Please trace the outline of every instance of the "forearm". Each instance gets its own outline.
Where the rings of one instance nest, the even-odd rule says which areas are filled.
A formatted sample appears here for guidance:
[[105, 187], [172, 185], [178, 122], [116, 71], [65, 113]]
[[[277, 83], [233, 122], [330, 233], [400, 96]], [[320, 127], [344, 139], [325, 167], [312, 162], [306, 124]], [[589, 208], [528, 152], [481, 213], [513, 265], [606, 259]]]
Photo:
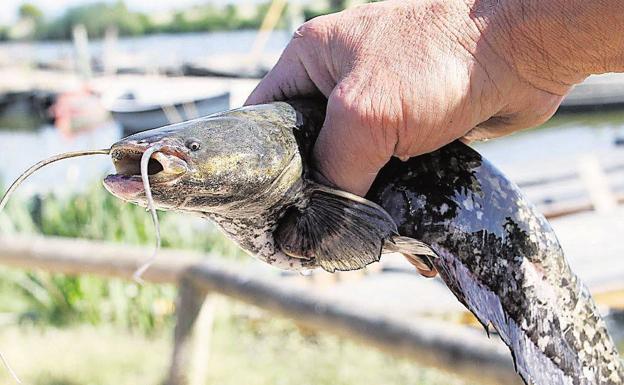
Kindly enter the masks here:
[[[489, 4], [491, 17], [487, 16], [487, 6], [477, 2], [473, 9], [477, 18], [487, 18], [485, 25], [493, 31], [489, 36], [486, 28], [484, 35], [491, 43], [499, 46], [509, 65], [513, 66], [519, 74], [538, 88], [558, 94], [592, 74], [624, 71], [624, 0], [499, 0]], [[494, 12], [491, 7], [499, 7]]]

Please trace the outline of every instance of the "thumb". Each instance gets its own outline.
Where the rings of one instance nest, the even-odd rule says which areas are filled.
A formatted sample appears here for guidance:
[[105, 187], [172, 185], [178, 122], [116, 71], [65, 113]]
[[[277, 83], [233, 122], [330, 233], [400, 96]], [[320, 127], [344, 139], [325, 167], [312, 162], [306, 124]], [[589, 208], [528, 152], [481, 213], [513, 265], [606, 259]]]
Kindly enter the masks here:
[[[388, 151], [386, 144], [380, 142], [371, 128], [371, 122], [366, 121], [367, 114], [358, 103], [349, 101], [355, 99], [345, 94], [345, 80], [334, 89], [328, 100], [326, 118], [314, 148], [314, 158], [317, 169], [325, 179], [340, 189], [362, 196], [366, 195], [376, 176], [379, 171], [391, 157], [392, 150]], [[394, 149], [394, 144], [389, 148]]]
[[[327, 85], [320, 90], [319, 87], [311, 77], [306, 66], [316, 68], [316, 63], [308, 57], [310, 55], [300, 55], [299, 52], [305, 52], [304, 42], [302, 38], [296, 35], [284, 50], [277, 63], [252, 92], [246, 101], [245, 105], [268, 103], [274, 101], [285, 100], [291, 98], [318, 95]], [[313, 72], [319, 72], [318, 69]]]

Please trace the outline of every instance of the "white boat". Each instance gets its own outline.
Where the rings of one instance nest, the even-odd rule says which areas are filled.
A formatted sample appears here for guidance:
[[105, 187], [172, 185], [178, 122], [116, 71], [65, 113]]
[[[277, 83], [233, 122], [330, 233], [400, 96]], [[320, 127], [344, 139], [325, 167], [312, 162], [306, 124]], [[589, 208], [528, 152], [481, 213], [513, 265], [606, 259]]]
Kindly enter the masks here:
[[225, 87], [214, 87], [208, 91], [198, 83], [196, 87], [189, 87], [189, 83], [168, 82], [153, 82], [129, 88], [117, 93], [115, 97], [108, 97], [106, 104], [114, 119], [122, 126], [124, 134], [128, 135], [139, 132], [212, 114], [230, 108], [230, 91]]
[[155, 104], [143, 103], [135, 98], [133, 94], [126, 94], [117, 99], [113, 105], [109, 109], [115, 119], [123, 128], [124, 134], [129, 135], [139, 132], [207, 115], [217, 112], [229, 109], [230, 92], [223, 92], [223, 93], [191, 100], [181, 101], [173, 101], [167, 104]]

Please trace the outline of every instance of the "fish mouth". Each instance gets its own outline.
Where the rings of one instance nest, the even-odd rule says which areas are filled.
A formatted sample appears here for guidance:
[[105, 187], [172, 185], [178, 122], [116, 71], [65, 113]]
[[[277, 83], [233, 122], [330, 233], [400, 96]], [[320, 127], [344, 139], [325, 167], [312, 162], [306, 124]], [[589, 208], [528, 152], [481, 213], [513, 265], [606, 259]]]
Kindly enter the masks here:
[[[141, 160], [145, 151], [152, 146], [149, 144], [126, 143], [112, 147], [111, 156], [116, 172], [117, 173], [109, 175], [104, 179], [104, 186], [114, 195], [127, 200], [135, 198], [145, 192], [141, 175]], [[172, 184], [189, 171], [186, 154], [174, 146], [160, 145], [158, 150], [151, 155], [148, 164], [148, 177], [150, 186], [156, 187]]]

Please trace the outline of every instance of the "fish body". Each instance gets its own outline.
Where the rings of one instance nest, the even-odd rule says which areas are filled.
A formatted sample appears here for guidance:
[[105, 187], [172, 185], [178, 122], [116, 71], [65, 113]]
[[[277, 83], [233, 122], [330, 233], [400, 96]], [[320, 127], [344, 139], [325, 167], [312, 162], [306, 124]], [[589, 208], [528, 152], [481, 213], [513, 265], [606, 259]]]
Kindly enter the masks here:
[[434, 259], [434, 265], [449, 288], [466, 307], [471, 310], [484, 326], [493, 325], [513, 353], [517, 370], [528, 384], [624, 384], [624, 371], [617, 352], [588, 290], [570, 269], [554, 232], [543, 216], [527, 201], [516, 186], [510, 182], [490, 163], [464, 144], [457, 142], [432, 153], [401, 162], [395, 159], [382, 170], [367, 198], [379, 203], [395, 219], [400, 234], [420, 240], [430, 246], [439, 258]]
[[162, 148], [155, 154], [150, 179], [155, 204], [163, 209], [193, 212], [213, 220], [240, 246], [263, 261], [282, 269], [301, 270], [319, 267], [329, 271], [358, 269], [377, 261], [383, 252], [401, 252], [425, 274], [438, 272], [451, 291], [487, 327], [492, 324], [511, 351], [519, 374], [527, 384], [548, 385], [624, 384], [624, 369], [614, 345], [588, 291], [569, 268], [555, 234], [546, 221], [522, 195], [519, 189], [469, 146], [455, 142], [435, 152], [406, 161], [392, 160], [381, 171], [365, 199], [320, 184], [313, 179], [312, 148], [324, 119], [325, 103], [313, 99], [247, 107], [131, 136], [114, 145], [111, 152], [118, 174], [106, 177], [105, 186], [121, 199], [145, 205], [145, 194], [135, 165], [145, 149], [157, 144]]

